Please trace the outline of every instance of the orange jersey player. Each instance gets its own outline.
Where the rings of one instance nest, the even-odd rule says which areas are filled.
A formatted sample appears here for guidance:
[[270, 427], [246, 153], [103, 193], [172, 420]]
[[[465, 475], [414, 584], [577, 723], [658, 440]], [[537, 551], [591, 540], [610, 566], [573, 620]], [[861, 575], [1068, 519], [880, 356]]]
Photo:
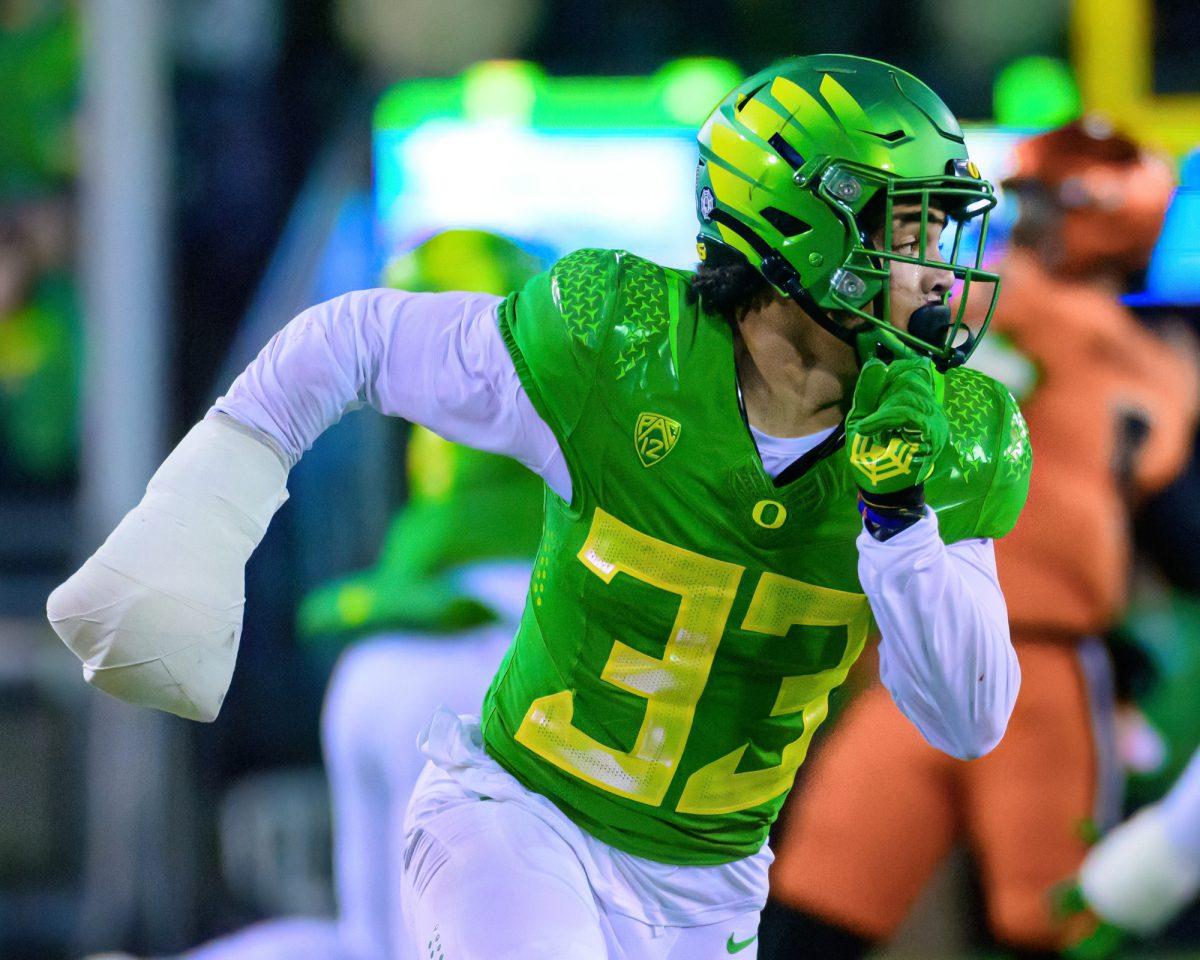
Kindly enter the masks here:
[[1025, 513], [1013, 532], [997, 544], [998, 563], [1023, 676], [1022, 689], [1005, 739], [987, 758], [961, 762], [932, 750], [875, 685], [852, 703], [789, 804], [771, 878], [772, 901], [764, 918], [761, 957], [857, 957], [892, 937], [933, 872], [955, 844], [965, 840], [976, 857], [991, 929], [998, 942], [1026, 956], [1054, 956], [1069, 935], [1053, 912], [1048, 892], [1080, 866], [1090, 825], [1110, 825], [1119, 814], [1120, 775], [1114, 763], [1111, 666], [1099, 635], [1111, 627], [1123, 607], [1131, 555], [1130, 504], [1170, 482], [1189, 455], [1196, 405], [1196, 380], [1190, 365], [1140, 324], [1117, 299], [1129, 273], [1145, 266], [1161, 226], [1172, 185], [1167, 167], [1122, 136], [1086, 120], [1035, 138], [1018, 147], [1016, 176], [1008, 183], [1021, 204], [993, 328], [1010, 362], [1027, 373], [1023, 403], [1036, 463]]

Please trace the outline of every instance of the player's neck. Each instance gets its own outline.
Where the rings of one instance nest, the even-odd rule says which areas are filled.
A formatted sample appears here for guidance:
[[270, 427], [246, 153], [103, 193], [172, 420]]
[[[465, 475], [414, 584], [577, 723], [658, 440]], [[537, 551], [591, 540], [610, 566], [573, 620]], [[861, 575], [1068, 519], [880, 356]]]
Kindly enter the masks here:
[[849, 402], [858, 369], [851, 349], [822, 329], [791, 301], [774, 298], [748, 311], [735, 327], [735, 359], [738, 379], [748, 420], [755, 428], [770, 435], [784, 437], [803, 436], [838, 425]]

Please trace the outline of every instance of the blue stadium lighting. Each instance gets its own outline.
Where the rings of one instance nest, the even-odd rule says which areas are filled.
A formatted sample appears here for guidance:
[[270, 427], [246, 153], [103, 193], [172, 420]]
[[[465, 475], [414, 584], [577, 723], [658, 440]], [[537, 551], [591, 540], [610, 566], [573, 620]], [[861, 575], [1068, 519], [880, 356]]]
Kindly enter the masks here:
[[1168, 211], [1162, 233], [1155, 248], [1147, 274], [1147, 289], [1123, 298], [1127, 305], [1137, 307], [1168, 306], [1200, 306], [1200, 149], [1184, 157], [1181, 169], [1181, 182]]

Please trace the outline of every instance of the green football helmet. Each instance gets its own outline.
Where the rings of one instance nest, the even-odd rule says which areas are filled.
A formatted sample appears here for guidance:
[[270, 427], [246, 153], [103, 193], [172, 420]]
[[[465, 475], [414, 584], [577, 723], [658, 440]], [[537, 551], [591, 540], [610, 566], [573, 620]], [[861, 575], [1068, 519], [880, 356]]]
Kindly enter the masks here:
[[538, 258], [527, 252], [513, 240], [499, 234], [477, 229], [448, 229], [434, 234], [413, 248], [389, 261], [384, 270], [384, 285], [413, 292], [470, 291], [504, 296], [522, 287], [527, 280], [542, 270], [544, 266]]
[[[542, 532], [542, 480], [514, 459], [453, 444], [414, 424], [407, 445], [408, 500], [391, 520], [375, 566], [318, 586], [303, 598], [298, 613], [299, 636], [310, 642], [345, 641], [383, 631], [406, 630], [435, 633], [465, 629], [494, 619], [494, 612], [456, 586], [451, 573], [456, 567], [492, 560], [533, 558]], [[544, 267], [541, 261], [507, 237], [481, 230], [455, 229], [439, 232], [392, 260], [384, 271], [386, 285], [414, 292], [471, 291], [503, 295], [520, 288]]]
[[[1000, 278], [981, 269], [989, 214], [996, 201], [993, 189], [968, 156], [960, 126], [945, 104], [928, 86], [902, 70], [874, 60], [837, 54], [791, 58], [752, 76], [734, 89], [714, 111], [699, 132], [700, 156], [696, 182], [699, 258], [708, 260], [717, 247], [740, 254], [782, 294], [792, 298], [829, 331], [856, 348], [861, 356], [929, 356], [941, 370], [964, 363], [992, 318]], [[890, 321], [890, 262], [937, 266], [954, 273], [958, 309], [951, 315], [949, 290], [938, 305], [917, 310], [904, 331]], [[916, 257], [892, 250], [893, 207], [919, 204], [921, 233]], [[948, 217], [939, 245], [944, 263], [926, 256], [926, 239], [931, 207]], [[984, 311], [971, 311], [979, 329], [975, 334], [965, 325], [972, 286], [991, 297]], [[877, 249], [869, 238], [882, 225], [884, 238]]]

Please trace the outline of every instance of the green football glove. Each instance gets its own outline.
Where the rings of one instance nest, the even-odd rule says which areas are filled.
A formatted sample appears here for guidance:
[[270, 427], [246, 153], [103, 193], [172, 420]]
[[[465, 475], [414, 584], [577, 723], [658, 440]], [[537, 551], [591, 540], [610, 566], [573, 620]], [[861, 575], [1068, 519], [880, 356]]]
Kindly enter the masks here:
[[1097, 915], [1087, 902], [1077, 882], [1069, 882], [1051, 892], [1051, 901], [1058, 923], [1062, 925], [1067, 943], [1060, 951], [1064, 960], [1111, 960], [1131, 938], [1127, 933]]
[[881, 495], [884, 502], [894, 499], [894, 495], [919, 487], [928, 479], [949, 438], [949, 424], [942, 406], [944, 379], [927, 358], [898, 359], [888, 364], [871, 358], [862, 367], [846, 422], [846, 447], [855, 478], [866, 500], [873, 505]]

